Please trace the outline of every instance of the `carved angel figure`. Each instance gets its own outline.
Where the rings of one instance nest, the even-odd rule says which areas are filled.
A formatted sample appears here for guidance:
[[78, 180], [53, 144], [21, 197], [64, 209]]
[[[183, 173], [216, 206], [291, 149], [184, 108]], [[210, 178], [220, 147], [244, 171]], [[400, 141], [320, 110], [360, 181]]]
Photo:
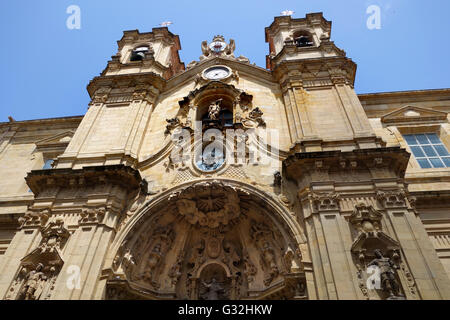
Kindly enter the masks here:
[[209, 119], [214, 120], [218, 120], [220, 111], [221, 109], [220, 105], [223, 99], [218, 99], [210, 105], [208, 110], [209, 118]]
[[201, 47], [203, 55], [200, 58], [200, 60], [204, 59], [204, 58], [209, 56], [210, 55], [209, 46], [208, 48], [208, 43], [207, 41], [203, 41], [201, 44]]
[[235, 43], [236, 42], [232, 39], [230, 39], [230, 41], [228, 45], [226, 46], [225, 51], [226, 55], [232, 55], [234, 54], [235, 46], [236, 48]]

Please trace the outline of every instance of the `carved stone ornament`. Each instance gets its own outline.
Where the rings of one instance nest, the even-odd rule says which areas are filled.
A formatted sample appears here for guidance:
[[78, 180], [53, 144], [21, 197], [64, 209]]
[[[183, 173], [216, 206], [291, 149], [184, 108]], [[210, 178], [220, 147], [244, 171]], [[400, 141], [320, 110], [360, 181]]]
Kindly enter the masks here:
[[20, 223], [21, 227], [31, 227], [44, 226], [47, 222], [51, 214], [51, 213], [50, 209], [29, 209], [24, 216], [18, 219], [19, 223]]
[[277, 187], [281, 187], [282, 181], [282, 176], [280, 172], [278, 171], [274, 173], [274, 186]]
[[371, 206], [369, 206], [364, 203], [360, 203], [356, 205], [354, 210], [349, 220], [351, 224], [353, 224], [358, 231], [363, 232], [372, 232], [381, 230], [381, 224], [382, 214]]
[[[203, 228], [202, 235], [198, 242], [194, 243], [193, 249], [187, 259], [188, 274], [187, 281], [187, 290], [191, 298], [207, 300], [228, 299], [231, 297], [239, 297], [239, 290], [242, 281], [241, 277], [242, 269], [242, 248], [233, 241], [228, 239], [224, 239], [224, 232], [217, 229], [207, 229]], [[250, 276], [256, 274], [256, 269], [252, 270], [248, 270]], [[216, 291], [221, 285], [223, 290]]]
[[391, 258], [383, 256], [381, 250], [377, 249], [374, 251], [375, 257], [367, 266], [375, 266], [379, 268], [380, 278], [381, 290], [388, 295], [388, 299], [397, 299], [402, 296], [400, 289], [400, 284], [397, 278], [396, 273], [396, 269], [399, 269], [399, 267]]
[[108, 94], [106, 94], [98, 93], [97, 95], [96, 93], [92, 99], [91, 104], [102, 104], [107, 102], [108, 100]]
[[230, 39], [229, 44], [225, 44], [225, 38], [220, 35], [216, 35], [209, 45], [207, 41], [203, 41], [201, 45], [202, 53], [203, 53], [199, 60], [207, 59], [219, 56], [223, 56], [230, 57], [234, 58], [235, 42], [233, 39]]
[[53, 290], [58, 274], [61, 269], [64, 262], [62, 256], [62, 249], [70, 235], [69, 231], [65, 228], [62, 220], [56, 220], [55, 222], [51, 222], [46, 228], [42, 229], [42, 239], [38, 247], [22, 259], [18, 274], [13, 281], [5, 297], [8, 300], [14, 299], [19, 300], [42, 300], [49, 299]]
[[179, 119], [177, 118], [170, 118], [172, 119], [168, 119], [165, 121], [169, 124], [166, 126], [166, 130], [165, 132], [166, 134], [170, 134], [173, 130], [181, 126], [181, 123]]
[[257, 247], [259, 251], [260, 257], [260, 262], [263, 267], [265, 274], [264, 285], [269, 286], [276, 277], [280, 274], [280, 270], [277, 261], [276, 250], [274, 238], [273, 234], [269, 227], [265, 223], [252, 221], [250, 230], [250, 234], [253, 241]]
[[250, 112], [249, 112], [247, 117], [242, 120], [244, 126], [248, 128], [258, 127], [260, 126], [265, 128], [266, 124], [262, 117], [264, 113], [261, 111], [259, 107], [257, 107]]
[[205, 182], [197, 183], [181, 191], [172, 194], [169, 199], [175, 202], [179, 214], [185, 217], [186, 221], [193, 225], [197, 224], [203, 227], [216, 228], [222, 225], [227, 225], [232, 221], [238, 218], [241, 214], [239, 194], [248, 194], [244, 191], [224, 184], [220, 182], [215, 181], [213, 182]]
[[133, 101], [134, 100], [139, 100], [137, 101], [143, 100], [147, 100], [148, 94], [149, 93], [145, 90], [138, 90], [140, 91], [135, 91], [132, 96]]
[[208, 116], [210, 120], [218, 120], [220, 111], [221, 111], [221, 104], [223, 100], [224, 99], [218, 99], [211, 104], [208, 109]]
[[95, 223], [93, 224], [101, 223], [104, 217], [106, 212], [106, 208], [104, 207], [100, 207], [96, 208], [83, 208], [81, 214], [80, 212], [80, 217], [79, 221], [80, 225], [82, 224], [86, 224]]
[[320, 194], [312, 192], [308, 194], [308, 197], [312, 204], [312, 207], [315, 212], [334, 211], [340, 210], [339, 209], [339, 202], [340, 198], [339, 194], [336, 193]]
[[382, 231], [382, 213], [374, 209], [372, 205], [368, 205], [364, 203], [360, 203], [355, 206], [354, 213], [350, 216], [349, 221], [358, 232], [358, 234], [351, 247], [351, 251], [356, 258], [357, 263], [359, 287], [366, 299], [371, 299], [371, 291], [367, 289], [366, 284], [368, 277], [367, 270], [372, 266], [377, 267], [380, 273], [380, 284], [381, 288], [379, 290], [381, 299], [405, 299], [401, 292], [401, 287], [397, 272], [400, 268], [400, 247], [399, 243], [390, 237]]
[[384, 252], [392, 252], [400, 248], [399, 243], [383, 232], [381, 224], [382, 214], [373, 208], [373, 206], [364, 203], [360, 203], [355, 206], [354, 213], [350, 216], [349, 221], [354, 227], [358, 231], [358, 235], [352, 246], [351, 251], [358, 256], [359, 260], [362, 262], [368, 257], [375, 257], [375, 250], [381, 250]]
[[130, 270], [129, 271], [136, 275], [131, 276], [156, 289], [159, 289], [159, 278], [161, 274], [160, 270], [164, 267], [166, 255], [171, 248], [176, 235], [172, 225], [165, 226], [160, 226], [155, 229], [149, 240], [139, 243], [130, 250], [125, 252], [128, 256], [127, 260], [123, 260], [122, 265], [125, 261], [125, 269], [131, 269], [126, 264], [130, 261], [133, 265], [137, 263], [137, 267]]
[[47, 227], [42, 230], [42, 239], [41, 243], [37, 249], [42, 253], [49, 253], [53, 252], [57, 250], [62, 250], [63, 247], [70, 235], [69, 231], [65, 228], [63, 219], [58, 219], [54, 222], [51, 222]]
[[378, 191], [377, 194], [377, 198], [380, 202], [385, 208], [405, 208], [406, 206], [406, 202], [407, 196], [405, 191], [403, 190], [398, 190], [394, 191]]
[[257, 269], [251, 260], [249, 256], [247, 250], [246, 252], [245, 250], [243, 259], [244, 265], [244, 273], [246, 277], [249, 284], [251, 284], [254, 282], [256, 274], [257, 274]]

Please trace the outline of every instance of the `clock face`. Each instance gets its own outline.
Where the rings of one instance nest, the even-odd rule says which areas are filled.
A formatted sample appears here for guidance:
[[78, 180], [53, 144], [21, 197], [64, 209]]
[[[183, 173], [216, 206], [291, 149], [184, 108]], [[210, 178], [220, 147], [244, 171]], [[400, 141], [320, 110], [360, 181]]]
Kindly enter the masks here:
[[213, 51], [217, 53], [224, 51], [226, 47], [226, 43], [221, 41], [215, 41], [211, 43], [210, 42], [209, 48]]
[[224, 164], [225, 160], [225, 156], [222, 151], [218, 148], [214, 148], [211, 150], [204, 150], [201, 157], [197, 162], [196, 165], [200, 170], [208, 172], [214, 171], [220, 168]]
[[223, 79], [229, 76], [230, 74], [230, 70], [227, 68], [223, 66], [216, 66], [206, 69], [204, 72], [204, 77], [211, 80], [218, 80]]

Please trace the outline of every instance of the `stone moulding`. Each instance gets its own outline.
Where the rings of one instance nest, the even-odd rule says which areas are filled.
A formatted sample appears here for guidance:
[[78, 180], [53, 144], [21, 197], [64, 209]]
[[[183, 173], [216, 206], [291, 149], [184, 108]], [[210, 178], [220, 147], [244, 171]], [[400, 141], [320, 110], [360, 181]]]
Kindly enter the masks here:
[[123, 165], [114, 165], [110, 166], [101, 166], [85, 167], [81, 169], [62, 169], [40, 170], [34, 170], [29, 173], [25, 179], [28, 185], [36, 196], [43, 190], [48, 187], [59, 187], [63, 188], [78, 187], [84, 187], [102, 184], [109, 184], [118, 185], [128, 190], [132, 190], [140, 188], [147, 190], [147, 182], [143, 179], [138, 171], [130, 167]]
[[179, 192], [175, 192], [169, 197], [169, 201], [175, 202], [180, 215], [183, 215], [190, 224], [194, 225], [198, 224], [203, 227], [216, 228], [220, 225], [227, 225], [231, 222], [239, 217], [241, 213], [240, 200], [239, 194], [248, 195], [244, 190], [226, 185], [217, 181], [211, 182], [203, 182], [194, 184]]
[[358, 149], [348, 152], [335, 151], [309, 152], [301, 153], [293, 152], [282, 162], [286, 169], [286, 176], [290, 179], [299, 179], [303, 176], [317, 171], [316, 161], [321, 160], [321, 169], [330, 167], [344, 161], [353, 161], [357, 166], [359, 162], [375, 173], [378, 169], [387, 168], [391, 172], [396, 174], [397, 176], [404, 177], [410, 155], [406, 150], [399, 147], [382, 147], [384, 148], [364, 149]]
[[165, 87], [166, 81], [160, 76], [152, 72], [147, 72], [136, 75], [112, 75], [97, 77], [92, 79], [87, 87], [88, 92], [92, 100], [92, 103], [104, 103], [108, 102], [111, 89], [118, 88], [121, 84], [125, 84], [128, 86], [134, 86], [137, 90], [132, 98], [136, 100], [144, 100], [153, 101], [157, 94]]

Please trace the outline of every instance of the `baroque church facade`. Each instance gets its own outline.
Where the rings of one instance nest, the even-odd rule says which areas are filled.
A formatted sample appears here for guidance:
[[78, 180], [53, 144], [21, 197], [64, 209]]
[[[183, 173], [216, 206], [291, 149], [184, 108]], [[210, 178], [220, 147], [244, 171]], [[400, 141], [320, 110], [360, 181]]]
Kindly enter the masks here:
[[179, 58], [180, 39], [166, 28], [154, 28], [152, 32], [126, 31], [118, 44], [118, 50], [100, 75], [91, 80], [87, 88], [91, 101], [85, 116], [0, 123], [0, 300], [96, 299], [271, 299], [318, 300], [450, 299], [450, 123], [450, 89], [356, 95], [354, 88], [356, 65], [331, 39], [331, 23], [318, 12], [302, 18], [278, 17], [264, 30], [269, 48], [266, 69], [253, 65], [245, 56], [235, 57], [235, 43], [220, 36], [201, 44], [202, 56], [185, 67]]

